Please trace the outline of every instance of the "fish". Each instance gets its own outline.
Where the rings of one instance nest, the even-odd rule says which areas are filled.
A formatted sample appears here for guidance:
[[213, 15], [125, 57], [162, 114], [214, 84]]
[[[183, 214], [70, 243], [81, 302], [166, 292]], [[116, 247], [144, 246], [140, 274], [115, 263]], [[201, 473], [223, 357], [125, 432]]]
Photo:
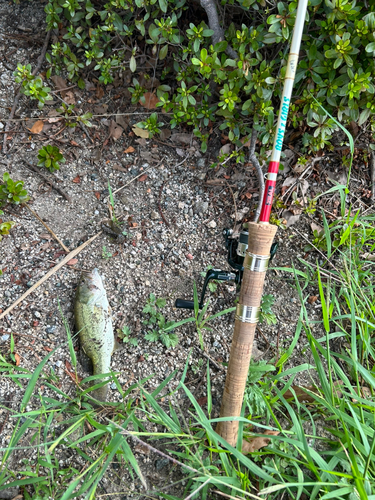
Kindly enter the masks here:
[[[88, 273], [83, 273], [80, 279], [77, 290], [74, 307], [75, 324], [79, 335], [80, 345], [85, 355], [92, 361], [93, 375], [109, 373], [112, 355], [117, 346], [113, 329], [111, 311], [102, 279], [96, 268]], [[103, 402], [107, 400], [108, 384], [89, 393], [96, 399]], [[98, 380], [93, 382], [97, 384]]]

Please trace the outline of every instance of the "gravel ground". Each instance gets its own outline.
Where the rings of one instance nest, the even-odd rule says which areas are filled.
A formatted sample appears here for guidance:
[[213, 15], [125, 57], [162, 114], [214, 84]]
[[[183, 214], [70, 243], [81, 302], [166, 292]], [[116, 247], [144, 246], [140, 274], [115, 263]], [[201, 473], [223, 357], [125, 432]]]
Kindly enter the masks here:
[[[178, 328], [179, 344], [173, 349], [145, 340], [142, 310], [150, 293], [168, 300], [163, 312], [167, 320], [177, 321], [190, 315], [189, 311], [175, 309], [175, 298], [192, 299], [194, 280], [200, 293], [203, 280], [201, 274], [209, 266], [229, 270], [222, 230], [244, 221], [257, 204], [257, 181], [251, 165], [211, 169], [221, 146], [220, 137], [213, 138], [208, 153], [201, 156], [198, 145], [192, 138], [186, 145], [186, 135], [171, 137], [163, 141], [138, 139], [129, 126], [117, 141], [109, 138], [108, 127], [111, 116], [93, 117], [93, 127], [88, 130], [89, 138], [81, 128], [60, 131], [61, 123], [50, 123], [45, 132], [37, 135], [30, 134], [27, 122], [14, 122], [18, 132], [8, 141], [8, 153], [0, 156], [0, 175], [8, 171], [13, 179], [23, 180], [31, 198], [29, 205], [71, 251], [100, 231], [102, 221], [108, 218], [108, 180], [114, 194], [115, 212], [127, 234], [124, 242], [119, 243], [104, 233], [78, 255], [74, 264], [63, 267], [0, 321], [0, 351], [6, 358], [10, 351], [10, 334], [13, 333], [20, 366], [32, 372], [48, 351], [60, 346], [45, 367], [48, 372], [52, 367], [65, 393], [74, 394], [75, 386], [65, 369], [70, 357], [62, 314], [74, 332], [73, 306], [80, 270], [97, 267], [104, 278], [115, 327], [129, 326], [139, 346], [127, 345], [112, 356], [112, 370], [120, 372], [119, 381], [125, 387], [154, 373], [146, 385], [146, 390], [153, 390], [175, 369], [181, 374], [190, 350], [194, 348], [189, 364], [196, 366], [202, 358], [205, 363], [196, 373], [189, 370], [187, 381], [196, 398], [205, 397], [204, 375], [206, 359], [200, 352], [197, 334], [191, 324]], [[27, 208], [8, 206], [3, 219], [16, 221], [16, 225], [0, 244], [0, 268], [4, 271], [0, 282], [0, 310], [4, 311], [67, 254]], [[35, 62], [44, 40], [42, 3], [27, 2], [16, 5], [0, 0], [0, 51], [7, 56], [0, 63], [0, 130], [4, 128], [15, 93], [12, 73], [17, 63]], [[270, 270], [264, 291], [277, 297], [273, 309], [279, 322], [274, 326], [260, 325], [257, 337], [258, 357], [270, 359], [289, 345], [293, 337], [300, 309], [297, 293], [282, 273]], [[143, 108], [129, 105], [126, 89], [109, 87], [99, 98], [94, 91], [72, 89], [77, 111], [101, 114], [128, 113], [130, 126], [141, 120]], [[278, 230], [279, 249], [271, 267], [289, 265], [304, 254], [305, 237], [311, 238], [310, 221], [305, 215], [287, 231]], [[36, 174], [28, 169], [25, 162], [36, 164], [38, 150], [43, 142], [59, 145], [67, 161], [53, 177], [72, 200], [67, 201]], [[227, 362], [235, 315], [228, 314], [209, 323], [212, 330], [204, 333], [205, 354], [218, 363]], [[0, 408], [1, 447], [7, 446], [12, 430], [12, 419], [7, 418], [7, 408], [17, 412], [25, 388], [21, 378], [20, 387], [7, 378], [0, 378]], [[236, 290], [234, 284], [220, 284], [214, 293], [209, 293], [211, 314], [233, 306]], [[15, 118], [46, 116], [60, 104], [57, 98], [40, 112], [33, 103], [21, 98]], [[152, 484], [156, 485], [166, 477], [159, 458], [139, 453]], [[212, 364], [212, 386], [214, 417], [219, 413], [225, 370], [219, 370]], [[288, 367], [310, 360], [304, 350], [305, 343], [303, 334]], [[320, 306], [319, 301], [307, 305], [313, 319], [319, 317]], [[311, 181], [306, 194], [311, 197], [316, 193], [318, 184]], [[109, 401], [119, 401], [120, 393], [111, 386]], [[295, 381], [310, 385], [309, 374], [304, 373]], [[39, 387], [42, 395], [49, 396], [48, 387]], [[36, 398], [30, 401], [30, 409], [39, 404]], [[66, 457], [60, 460], [76, 460], [79, 467], [79, 457]], [[282, 183], [288, 174], [288, 166], [280, 178]], [[333, 168], [327, 159], [323, 169]], [[19, 456], [13, 466], [16, 472], [19, 465]], [[80, 366], [80, 375], [86, 375]]]

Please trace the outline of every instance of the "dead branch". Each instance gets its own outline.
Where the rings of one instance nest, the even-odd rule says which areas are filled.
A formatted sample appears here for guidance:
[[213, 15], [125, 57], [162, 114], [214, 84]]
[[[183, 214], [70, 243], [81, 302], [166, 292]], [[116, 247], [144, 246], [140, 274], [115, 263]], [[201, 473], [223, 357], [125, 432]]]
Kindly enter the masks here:
[[30, 169], [42, 177], [45, 182], [46, 182], [61, 195], [70, 203], [72, 201], [69, 195], [53, 181], [51, 180], [43, 174], [41, 173], [40, 168], [38, 168], [28, 162], [27, 163], [24, 159], [23, 162], [28, 166], [26, 167]]
[[[212, 38], [212, 44], [214, 45], [219, 42], [225, 40], [223, 27], [221, 27], [217, 11], [215, 0], [199, 0], [202, 7], [206, 12], [208, 19], [210, 29], [214, 31]], [[237, 59], [238, 55], [234, 49], [228, 45], [225, 52], [233, 59]]]
[[47, 230], [60, 245], [66, 253], [69, 253], [69, 250], [62, 242], [53, 231], [49, 227], [39, 216], [36, 212], [33, 211], [27, 203], [25, 203], [26, 208], [40, 221]]
[[[9, 131], [11, 120], [13, 119], [21, 94], [21, 86], [14, 99], [14, 101], [9, 117], [5, 126], [5, 131], [3, 141], [3, 153], [6, 154], [7, 152], [7, 132]], [[48, 46], [51, 34], [51, 31], [48, 31], [45, 40], [42, 50], [41, 54], [37, 60], [37, 64], [33, 71], [31, 72], [34, 77], [40, 70], [43, 63], [44, 59]]]

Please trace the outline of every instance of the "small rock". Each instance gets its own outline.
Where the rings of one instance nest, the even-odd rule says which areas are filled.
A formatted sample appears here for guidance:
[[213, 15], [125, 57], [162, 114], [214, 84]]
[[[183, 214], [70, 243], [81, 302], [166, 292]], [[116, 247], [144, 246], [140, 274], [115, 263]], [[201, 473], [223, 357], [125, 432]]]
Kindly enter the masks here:
[[0, 124], [0, 130], [4, 128], [4, 125], [1, 121]]
[[155, 220], [159, 219], [159, 213], [155, 211], [154, 211], [152, 212], [151, 213], [151, 219]]
[[[205, 166], [205, 160], [204, 158], [200, 158], [197, 162], [197, 166], [200, 168], [206, 167]], [[206, 175], [205, 173], [204, 175]]]
[[217, 223], [213, 220], [211, 221], [206, 225], [210, 228], [215, 228], [217, 227]]
[[209, 202], [197, 201], [199, 202], [195, 203], [194, 208], [193, 210], [194, 214], [202, 214], [207, 212], [209, 204], [207, 203]]
[[41, 318], [41, 313], [38, 311], [34, 311], [34, 316], [39, 319]]
[[158, 249], [159, 248], [162, 252], [163, 251], [165, 247], [164, 248], [164, 244], [160, 243], [159, 243], [156, 245]]
[[47, 326], [46, 331], [47, 334], [52, 334], [56, 331], [57, 327], [56, 325], [51, 325], [53, 326]]
[[6, 334], [1, 336], [1, 341], [5, 342], [6, 341], [9, 339], [10, 335]]
[[178, 208], [181, 209], [183, 209], [185, 207], [185, 203], [183, 202], [179, 202], [178, 204]]
[[6, 297], [11, 297], [11, 295], [10, 291], [6, 290], [4, 293]]
[[181, 268], [180, 267], [178, 272], [180, 277], [185, 277], [185, 273], [186, 274], [184, 270]]
[[10, 487], [5, 489], [0, 492], [0, 499], [7, 500], [13, 499], [14, 498], [18, 496], [19, 492], [19, 488], [18, 486], [16, 487]]
[[116, 384], [113, 382], [112, 382], [110, 386], [110, 387], [112, 390], [116, 390], [117, 388]]
[[99, 211], [97, 210], [95, 210], [94, 214], [97, 215], [99, 214]]
[[186, 253], [186, 258], [189, 260], [193, 260], [193, 258], [194, 258], [192, 254], [188, 253], [187, 255]]
[[62, 366], [62, 362], [63, 361], [60, 360], [56, 361], [55, 365], [56, 363], [56, 366], [61, 367]]
[[156, 470], [159, 471], [163, 469], [169, 464], [169, 460], [167, 459], [158, 459], [160, 460], [156, 460], [155, 463]]
[[146, 279], [145, 284], [146, 286], [150, 286], [151, 285], [149, 281], [147, 280]]

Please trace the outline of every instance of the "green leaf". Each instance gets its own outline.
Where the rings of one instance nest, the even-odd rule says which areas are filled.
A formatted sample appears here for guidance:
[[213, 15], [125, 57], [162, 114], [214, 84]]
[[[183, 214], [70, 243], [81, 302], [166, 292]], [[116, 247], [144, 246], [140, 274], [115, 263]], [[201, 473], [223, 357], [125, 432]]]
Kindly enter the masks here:
[[225, 41], [221, 41], [217, 43], [216, 43], [214, 47], [213, 48], [214, 51], [220, 53], [218, 52], [223, 52], [227, 49], [228, 43]]
[[137, 64], [136, 65], [136, 60], [133, 54], [130, 59], [129, 66], [132, 73], [133, 71], [133, 74], [136, 70]]
[[168, 6], [168, 2], [165, 0], [159, 0], [159, 5], [162, 11], [162, 12], [166, 13], [167, 11]]
[[159, 53], [159, 59], [161, 60], [165, 59], [166, 55], [167, 57], [168, 51], [168, 45], [164, 45], [161, 49]]

